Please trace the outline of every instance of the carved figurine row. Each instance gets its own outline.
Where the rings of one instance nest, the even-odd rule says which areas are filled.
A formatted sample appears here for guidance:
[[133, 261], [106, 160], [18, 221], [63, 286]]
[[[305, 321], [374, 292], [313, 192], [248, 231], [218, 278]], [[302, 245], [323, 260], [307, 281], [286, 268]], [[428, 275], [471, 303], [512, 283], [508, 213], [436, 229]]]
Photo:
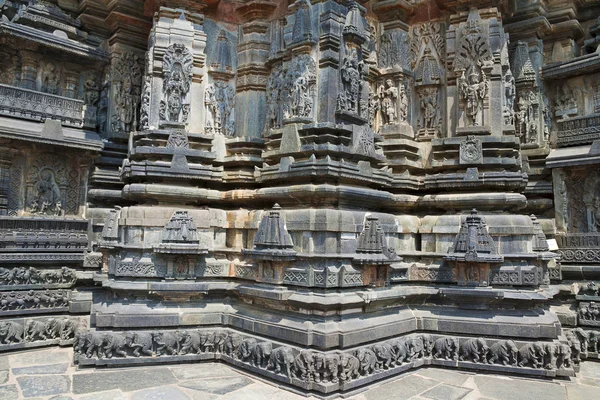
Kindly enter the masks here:
[[8, 268], [0, 267], [0, 285], [24, 285], [47, 284], [74, 284], [77, 279], [75, 270], [64, 266], [59, 269], [47, 270], [39, 270], [34, 267], [22, 267]]
[[585, 330], [581, 328], [575, 328], [567, 331], [565, 335], [574, 350], [574, 354], [579, 359], [581, 355], [587, 356], [589, 352], [598, 353], [598, 349], [600, 348], [600, 331], [590, 330]]
[[40, 319], [34, 319], [28, 320], [25, 324], [15, 321], [0, 321], [0, 346], [16, 344], [36, 342], [50, 340], [59, 339], [62, 341], [73, 339], [78, 328], [78, 324], [76, 320], [68, 318], [49, 318], [44, 320]]
[[0, 293], [0, 310], [4, 311], [11, 310], [36, 309], [45, 308], [55, 308], [68, 306], [69, 299], [68, 292], [60, 290], [56, 291], [51, 291], [47, 289], [44, 291], [37, 291], [31, 290], [24, 292], [16, 292], [12, 291], [7, 293]]
[[600, 321], [600, 306], [595, 302], [591, 302], [589, 303], [582, 303], [579, 305], [578, 312], [579, 319], [585, 321]]
[[290, 379], [296, 378], [306, 382], [323, 382], [340, 383], [392, 368], [420, 359], [455, 360], [486, 364], [497, 364], [514, 367], [544, 368], [550, 370], [572, 368], [574, 361], [571, 343], [526, 343], [519, 348], [512, 340], [498, 340], [489, 346], [484, 338], [467, 339], [461, 345], [458, 338], [446, 337], [433, 338], [428, 334], [415, 335], [351, 351], [324, 353], [311, 350], [298, 351], [286, 346], [275, 347], [271, 342], [263, 341], [222, 330], [218, 331], [189, 330], [183, 331], [143, 332], [106, 332], [89, 330], [78, 334], [75, 341], [75, 353], [81, 358], [98, 358], [156, 356], [169, 356], [210, 353], [220, 353], [254, 367], [273, 371]]

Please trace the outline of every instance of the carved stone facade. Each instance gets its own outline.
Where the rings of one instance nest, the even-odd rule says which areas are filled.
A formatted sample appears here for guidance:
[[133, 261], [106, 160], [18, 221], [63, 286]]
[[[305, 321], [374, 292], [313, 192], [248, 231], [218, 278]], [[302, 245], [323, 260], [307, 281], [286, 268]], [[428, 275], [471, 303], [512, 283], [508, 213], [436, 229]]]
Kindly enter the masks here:
[[0, 13], [0, 350], [74, 343], [79, 365], [116, 365], [219, 360], [318, 396], [344, 395], [357, 388], [424, 365], [550, 377], [576, 375], [581, 360], [598, 359], [600, 293], [591, 281], [600, 279], [600, 96], [599, 22], [591, 19], [600, 2], [384, 1], [298, 1], [116, 2], [76, 8], [66, 2], [5, 2]]

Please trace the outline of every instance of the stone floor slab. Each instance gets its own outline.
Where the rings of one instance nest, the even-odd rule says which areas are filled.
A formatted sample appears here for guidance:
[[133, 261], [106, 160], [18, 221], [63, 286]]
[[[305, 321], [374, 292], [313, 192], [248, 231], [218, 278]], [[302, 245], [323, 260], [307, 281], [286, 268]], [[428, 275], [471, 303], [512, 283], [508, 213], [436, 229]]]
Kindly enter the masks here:
[[0, 385], [6, 383], [9, 379], [9, 371], [7, 370], [3, 371], [0, 371]]
[[256, 382], [243, 388], [232, 392], [218, 398], [218, 400], [278, 400], [281, 393], [281, 390], [275, 387], [261, 383]]
[[567, 400], [565, 387], [558, 384], [535, 381], [531, 380], [507, 378], [506, 379], [482, 375], [475, 376], [475, 382], [482, 396], [503, 400]]
[[52, 374], [62, 374], [66, 372], [69, 364], [65, 363], [60, 363], [62, 364], [57, 364], [37, 366], [33, 366], [17, 368], [12, 368], [12, 373], [15, 375], [29, 375]]
[[182, 387], [208, 393], [224, 395], [244, 387], [245, 386], [252, 384], [252, 380], [244, 376], [239, 376], [237, 377], [229, 377], [225, 379], [214, 378], [208, 379], [198, 379], [185, 381], [178, 384]]
[[193, 400], [187, 394], [177, 387], [173, 386], [167, 386], [165, 387], [161, 387], [143, 390], [131, 394], [131, 400]]
[[571, 384], [567, 384], [566, 387], [567, 392], [567, 396], [569, 400], [575, 400], [580, 399], [585, 400], [600, 399], [600, 388], [595, 386], [579, 385]]
[[36, 350], [38, 351], [33, 351], [11, 354], [9, 357], [10, 368], [16, 368], [30, 366], [36, 366], [63, 363], [70, 363], [72, 359], [69, 352], [57, 350]]
[[225, 365], [212, 363], [214, 364], [191, 364], [183, 366], [170, 368], [177, 379], [182, 380], [186, 380], [198, 378], [230, 377], [237, 377], [241, 375]]
[[7, 356], [0, 356], [0, 371], [8, 370], [10, 368], [9, 361], [9, 357]]
[[369, 390], [363, 394], [367, 400], [399, 400], [410, 399], [410, 398], [426, 391], [439, 384], [439, 382], [421, 377], [413, 374], [382, 385]]
[[19, 398], [19, 394], [18, 389], [16, 385], [7, 385], [5, 386], [0, 386], [0, 399], [5, 400], [18, 400]]
[[102, 392], [84, 396], [80, 397], [79, 396], [79, 400], [126, 400], [129, 398], [124, 393], [119, 390], [112, 390], [110, 391]]
[[69, 377], [62, 375], [50, 375], [46, 376], [26, 376], [18, 377], [17, 381], [20, 387], [24, 397], [47, 396], [66, 393], [70, 392], [70, 381]]
[[421, 395], [421, 397], [434, 400], [459, 400], [465, 397], [472, 390], [446, 384], [441, 384], [429, 390]]
[[75, 394], [82, 394], [119, 389], [125, 392], [140, 390], [148, 388], [173, 384], [177, 382], [177, 380], [168, 368], [162, 367], [153, 367], [155, 368], [119, 370], [108, 372], [96, 372], [77, 374], [73, 374], [73, 387], [72, 392]]
[[444, 383], [456, 386], [462, 386], [470, 376], [470, 374], [463, 372], [458, 372], [445, 370], [437, 368], [427, 368], [425, 369], [418, 370], [417, 375], [435, 380]]

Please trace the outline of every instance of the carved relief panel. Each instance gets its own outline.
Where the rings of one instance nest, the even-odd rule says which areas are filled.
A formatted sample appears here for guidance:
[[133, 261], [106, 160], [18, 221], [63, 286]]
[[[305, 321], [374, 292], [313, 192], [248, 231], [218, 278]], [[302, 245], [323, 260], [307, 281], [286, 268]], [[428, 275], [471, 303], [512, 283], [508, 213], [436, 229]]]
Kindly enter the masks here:
[[69, 157], [64, 154], [46, 153], [40, 153], [26, 149], [19, 155], [15, 155], [11, 163], [9, 192], [8, 193], [8, 215], [34, 215], [56, 217], [71, 215], [76, 216], [81, 214], [85, 196], [87, 161], [77, 157]]
[[444, 98], [442, 94], [445, 82], [445, 45], [444, 26], [440, 23], [428, 23], [415, 25], [412, 30], [411, 53], [411, 66], [415, 74], [415, 99], [417, 134], [418, 140], [428, 140], [440, 136], [442, 129], [442, 122], [444, 118], [444, 105], [440, 100]]
[[140, 57], [134, 53], [130, 52], [124, 52], [114, 61], [110, 76], [113, 85], [112, 102], [112, 107], [110, 121], [110, 128], [113, 135], [127, 137], [128, 133], [137, 130], [139, 119], [139, 110], [142, 80], [142, 70]]

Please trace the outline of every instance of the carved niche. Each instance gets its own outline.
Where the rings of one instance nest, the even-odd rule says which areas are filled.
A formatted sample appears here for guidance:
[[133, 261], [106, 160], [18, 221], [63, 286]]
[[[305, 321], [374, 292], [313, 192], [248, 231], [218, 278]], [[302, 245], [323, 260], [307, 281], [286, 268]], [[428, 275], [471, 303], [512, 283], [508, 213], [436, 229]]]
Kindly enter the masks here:
[[478, 164], [483, 162], [482, 144], [481, 140], [474, 136], [468, 136], [463, 140], [461, 141], [459, 150], [460, 162], [462, 164]]
[[163, 58], [163, 99], [160, 103], [160, 119], [164, 121], [185, 124], [187, 121], [190, 107], [189, 100], [187, 99], [191, 84], [193, 63], [193, 58], [191, 53], [187, 47], [181, 44], [172, 44], [167, 49]]
[[81, 180], [85, 178], [81, 172], [77, 159], [71, 159], [62, 155], [47, 153], [35, 153], [26, 158], [22, 157], [15, 158], [10, 172], [10, 182], [8, 198], [9, 215], [18, 215], [22, 212], [33, 215], [48, 216], [77, 215], [79, 211], [81, 192]]
[[206, 109], [206, 120], [205, 129], [207, 133], [214, 134], [223, 134], [229, 136], [233, 136], [235, 132], [234, 113], [234, 90], [231, 84], [221, 81], [217, 81], [212, 84], [208, 85], [205, 92], [204, 101]]
[[538, 122], [540, 106], [540, 99], [538, 94], [532, 89], [527, 89], [520, 94], [515, 115], [516, 129], [517, 136], [520, 136], [522, 144], [532, 143], [536, 143], [538, 138], [539, 126]]
[[142, 79], [142, 71], [139, 58], [136, 54], [129, 52], [125, 52], [116, 60], [111, 73], [111, 78], [114, 86], [114, 110], [111, 119], [111, 126], [113, 133], [126, 134], [136, 130], [138, 126], [138, 110], [140, 103], [140, 99]]
[[414, 26], [412, 30], [411, 54], [411, 65], [415, 73], [415, 88], [418, 105], [417, 112], [417, 137], [422, 140], [439, 137], [441, 131], [443, 108], [439, 101], [439, 96], [445, 80], [444, 66], [445, 58], [445, 41], [442, 24], [430, 22]]
[[276, 65], [268, 78], [266, 87], [267, 93], [267, 128], [272, 129], [282, 128], [283, 122], [311, 122], [314, 118], [316, 75], [316, 64], [313, 58], [307, 54], [296, 55], [289, 63]]
[[471, 9], [466, 22], [460, 29], [460, 36], [456, 50], [454, 65], [454, 71], [456, 75], [460, 102], [459, 107], [463, 116], [458, 120], [461, 127], [472, 126], [484, 126], [484, 110], [489, 91], [489, 75], [493, 65], [493, 59], [489, 39], [488, 27], [481, 19], [477, 9]]
[[[338, 112], [342, 112], [357, 116], [360, 116], [366, 119], [368, 118], [368, 104], [363, 105], [364, 100], [361, 95], [364, 89], [368, 84], [364, 81], [369, 69], [362, 60], [359, 60], [358, 53], [356, 48], [351, 48], [349, 53], [344, 57], [341, 69], [341, 77], [342, 87], [340, 93], [338, 94], [336, 107]], [[366, 115], [360, 112], [366, 110]]]

